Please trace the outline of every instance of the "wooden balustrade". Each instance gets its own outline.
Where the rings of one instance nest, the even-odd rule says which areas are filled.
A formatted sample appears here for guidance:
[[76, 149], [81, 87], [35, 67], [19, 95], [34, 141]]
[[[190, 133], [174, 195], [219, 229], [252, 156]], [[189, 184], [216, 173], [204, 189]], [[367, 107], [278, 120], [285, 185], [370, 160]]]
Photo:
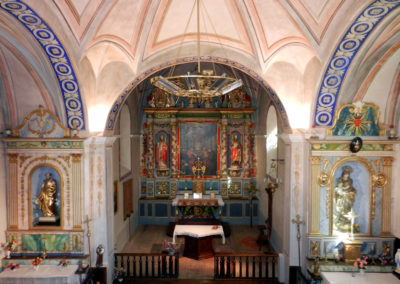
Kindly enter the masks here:
[[123, 267], [126, 272], [126, 276], [125, 279], [146, 278], [178, 278], [179, 272], [179, 253], [175, 253], [174, 255], [170, 255], [166, 253], [115, 253], [115, 267], [119, 268]]
[[260, 279], [277, 280], [277, 272], [278, 254], [232, 254], [216, 253], [214, 256], [214, 278], [217, 279], [256, 279]]

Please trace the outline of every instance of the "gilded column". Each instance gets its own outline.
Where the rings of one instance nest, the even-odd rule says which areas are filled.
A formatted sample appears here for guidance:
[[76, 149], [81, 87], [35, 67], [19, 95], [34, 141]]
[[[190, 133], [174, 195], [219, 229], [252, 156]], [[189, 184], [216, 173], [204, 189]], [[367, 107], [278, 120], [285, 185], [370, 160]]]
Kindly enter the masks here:
[[227, 172], [226, 174], [227, 168], [227, 145], [226, 147], [227, 142], [227, 138], [226, 134], [227, 130], [227, 125], [226, 121], [223, 121], [222, 124], [221, 138], [220, 151], [220, 175], [222, 178], [226, 178], [227, 176]]
[[71, 154], [72, 160], [72, 201], [73, 223], [73, 229], [82, 229], [82, 223], [83, 217], [82, 212], [83, 208], [82, 203], [83, 198], [82, 191], [82, 165], [81, 160], [82, 154], [78, 153], [74, 154]]
[[249, 128], [250, 124], [247, 120], [244, 125], [244, 131], [243, 148], [244, 152], [243, 150], [244, 168], [244, 177], [249, 177], [249, 170], [250, 166], [249, 161]]
[[18, 182], [17, 184], [18, 176], [18, 154], [8, 154], [8, 165], [9, 169], [8, 174], [9, 187], [8, 194], [8, 209], [9, 215], [8, 217], [9, 229], [18, 229]]
[[177, 125], [175, 121], [174, 121], [170, 123], [171, 129], [171, 173], [172, 171], [171, 176], [172, 178], [176, 178], [178, 176], [177, 169], [177, 161], [178, 157], [177, 152]]
[[392, 172], [392, 168], [393, 158], [391, 157], [383, 157], [382, 160], [383, 168], [383, 172], [386, 177], [387, 181], [386, 185], [384, 187], [382, 193], [382, 224], [381, 222], [382, 235], [390, 235], [391, 233], [391, 194]]
[[318, 178], [320, 174], [320, 168], [321, 158], [319, 157], [312, 157], [310, 158], [311, 162], [311, 220], [310, 224], [311, 226], [310, 230], [310, 234], [320, 234], [320, 188], [318, 182]]
[[148, 172], [148, 177], [150, 178], [154, 177], [154, 146], [153, 129], [153, 125], [152, 121], [149, 121], [148, 126], [148, 166], [147, 164]]

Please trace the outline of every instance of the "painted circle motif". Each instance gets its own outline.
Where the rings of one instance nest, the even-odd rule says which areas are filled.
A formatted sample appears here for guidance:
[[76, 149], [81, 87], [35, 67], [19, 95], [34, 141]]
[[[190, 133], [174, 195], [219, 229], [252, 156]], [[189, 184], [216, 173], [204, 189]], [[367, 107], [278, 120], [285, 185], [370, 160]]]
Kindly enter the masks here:
[[347, 57], [341, 56], [333, 59], [330, 65], [332, 69], [338, 70], [343, 69], [348, 66], [349, 60]]
[[347, 51], [347, 52], [356, 50], [359, 47], [360, 43], [358, 40], [348, 39], [349, 40], [344, 40], [340, 45], [340, 50]]
[[387, 7], [381, 6], [383, 7], [371, 7], [366, 9], [364, 13], [365, 16], [374, 17], [379, 17], [383, 15], [388, 12], [388, 11]]
[[80, 117], [74, 116], [72, 117], [70, 117], [68, 121], [68, 125], [72, 126], [70, 127], [74, 129], [79, 129], [83, 128], [84, 124], [82, 119]]
[[47, 45], [46, 47], [46, 51], [48, 55], [53, 57], [60, 58], [61, 58], [65, 56], [65, 53], [63, 49], [59, 46], [55, 45]]
[[80, 102], [74, 98], [70, 98], [66, 100], [66, 105], [68, 109], [68, 110], [75, 111], [79, 110], [81, 106]]
[[351, 28], [351, 32], [358, 34], [365, 34], [372, 30], [373, 26], [371, 23], [364, 22], [366, 23], [358, 23], [352, 26]]
[[70, 75], [72, 72], [71, 68], [67, 64], [59, 62], [60, 63], [56, 63], [54, 66], [55, 71], [60, 75], [65, 75], [63, 76]]
[[324, 83], [324, 85], [330, 88], [334, 88], [334, 87], [338, 86], [341, 81], [340, 77], [337, 75], [329, 75], [325, 78]]
[[13, 2], [5, 2], [7, 3], [2, 3], [0, 4], [2, 8], [3, 8], [10, 11], [13, 10], [15, 11], [24, 10], [26, 9], [26, 6], [21, 3]]
[[37, 16], [30, 14], [22, 14], [18, 16], [18, 19], [23, 23], [27, 25], [35, 25], [41, 23], [41, 21]]
[[48, 30], [42, 29], [36, 29], [38, 30], [34, 30], [33, 33], [37, 38], [44, 40], [52, 40], [54, 39], [54, 35], [50, 32]]
[[61, 84], [63, 91], [67, 92], [68, 93], [74, 93], [78, 91], [78, 86], [75, 81], [69, 80], [63, 80]]
[[321, 106], [325, 107], [328, 107], [333, 105], [335, 101], [335, 97], [334, 95], [329, 93], [326, 93], [322, 95], [318, 98], [318, 102]]
[[332, 120], [332, 116], [330, 112], [326, 111], [320, 111], [322, 112], [318, 112], [316, 118], [316, 123], [317, 121], [319, 125], [325, 126], [330, 124]]

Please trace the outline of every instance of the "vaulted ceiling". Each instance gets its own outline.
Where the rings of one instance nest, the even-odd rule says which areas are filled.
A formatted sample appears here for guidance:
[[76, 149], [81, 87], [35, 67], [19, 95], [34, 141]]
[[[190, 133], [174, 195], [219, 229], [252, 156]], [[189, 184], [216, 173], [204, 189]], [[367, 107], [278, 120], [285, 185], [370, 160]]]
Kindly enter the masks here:
[[[196, 24], [197, 20], [195, 0], [28, 0], [22, 1], [0, 0], [0, 93], [1, 107], [0, 127], [14, 127], [21, 123], [25, 115], [41, 104], [53, 111], [68, 127], [74, 119], [90, 130], [104, 130], [117, 102], [121, 102], [121, 96], [129, 95], [138, 81], [143, 80], [150, 74], [160, 70], [171, 61], [188, 56], [197, 56]], [[343, 79], [336, 104], [361, 100], [375, 103], [381, 108], [381, 121], [387, 126], [393, 124], [398, 127], [399, 115], [400, 50], [400, 15], [399, 0], [382, 0], [379, 9], [390, 9], [375, 25], [373, 16], [380, 10], [371, 10], [378, 1], [320, 0], [202, 0], [200, 7], [200, 55], [230, 60], [230, 65], [246, 68], [258, 76], [259, 82], [265, 82], [277, 95], [292, 128], [309, 128], [313, 122], [315, 110], [327, 68], [352, 24], [358, 21], [361, 13], [372, 14], [367, 20], [374, 25], [357, 53], [352, 54]], [[62, 58], [50, 50], [50, 40], [43, 30], [51, 30], [66, 53]], [[69, 61], [72, 71], [65, 71], [69, 67], [57, 65]], [[27, 11], [34, 15], [28, 20]], [[58, 42], [52, 37], [52, 45]]]

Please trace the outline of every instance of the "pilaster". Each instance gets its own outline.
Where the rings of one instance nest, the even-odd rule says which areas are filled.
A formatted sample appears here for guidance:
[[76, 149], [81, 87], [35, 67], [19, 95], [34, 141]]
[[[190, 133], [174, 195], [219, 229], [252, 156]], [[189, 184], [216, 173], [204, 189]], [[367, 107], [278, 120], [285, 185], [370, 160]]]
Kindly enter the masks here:
[[382, 231], [382, 235], [391, 235], [391, 201], [392, 193], [391, 195], [392, 177], [392, 168], [393, 158], [391, 157], [383, 157], [382, 160], [383, 168], [383, 172], [387, 179], [387, 182], [383, 189], [382, 196], [382, 222], [381, 226]]
[[8, 195], [9, 223], [9, 227], [8, 225], [9, 230], [18, 229], [18, 185], [17, 187], [18, 182], [17, 177], [18, 179], [18, 154], [8, 154], [8, 179], [9, 183], [8, 188], [9, 188]]

